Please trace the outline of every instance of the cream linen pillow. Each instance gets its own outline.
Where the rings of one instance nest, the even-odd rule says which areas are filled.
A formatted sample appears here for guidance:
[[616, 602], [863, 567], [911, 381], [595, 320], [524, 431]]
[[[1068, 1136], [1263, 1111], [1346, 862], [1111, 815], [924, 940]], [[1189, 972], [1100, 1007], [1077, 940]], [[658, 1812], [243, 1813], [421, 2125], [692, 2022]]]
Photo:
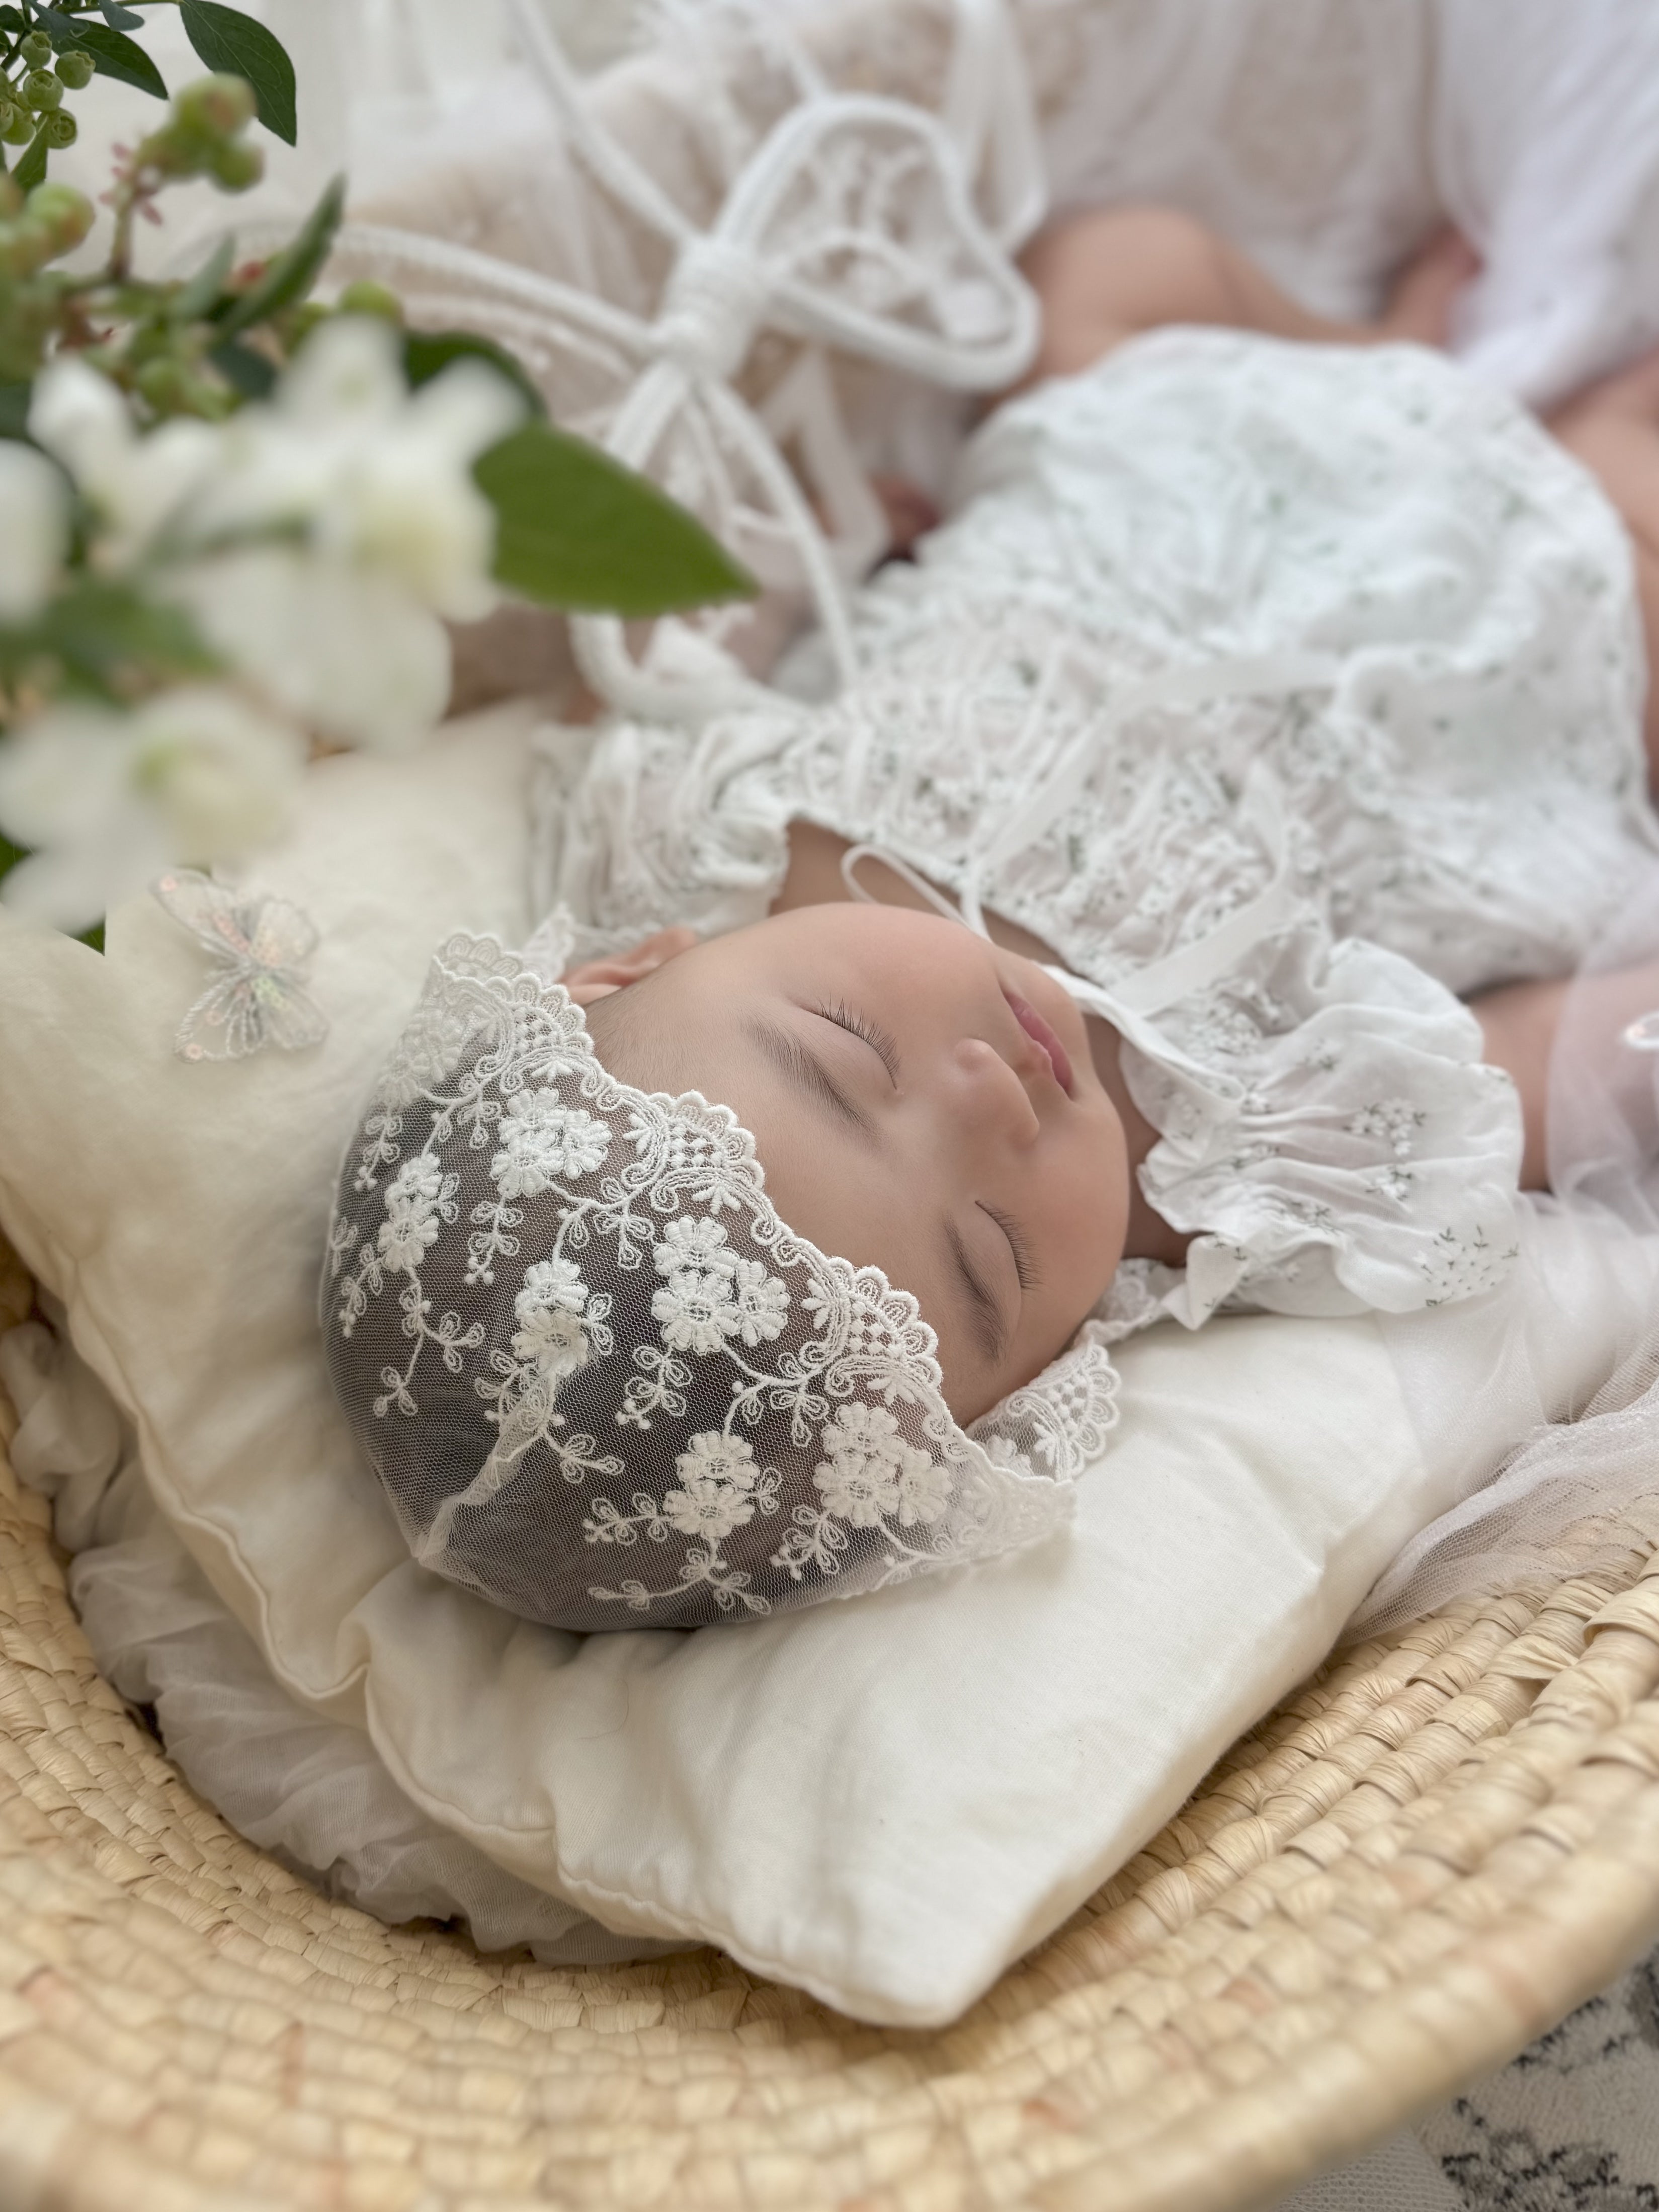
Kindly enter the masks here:
[[[411, 1564], [373, 1476], [358, 1466], [325, 1379], [313, 1310], [331, 1181], [371, 1075], [414, 1000], [430, 947], [458, 926], [523, 937], [525, 713], [460, 725], [408, 762], [342, 758], [311, 776], [297, 834], [256, 878], [307, 908], [323, 932], [312, 986], [333, 1028], [319, 1049], [218, 1066], [176, 1060], [172, 1032], [204, 979], [195, 945], [148, 901], [112, 918], [108, 957], [0, 917], [0, 1224], [68, 1310], [76, 1346], [135, 1424], [144, 1468], [163, 1511], [291, 1696], [367, 1732], [408, 1797], [507, 1869], [629, 1935], [702, 1938], [859, 2017], [921, 2026], [948, 2021], [1069, 1913], [1169, 1816], [1217, 1754], [1322, 1657], [1352, 1607], [1401, 1541], [1460, 1493], [1473, 1453], [1492, 1459], [1529, 1425], [1536, 1403], [1495, 1393], [1479, 1437], [1425, 1456], [1376, 1323], [1246, 1318], [1217, 1322], [1194, 1340], [1167, 1328], [1124, 1349], [1123, 1423], [1108, 1457], [1083, 1484], [1076, 1531], [1036, 1552], [959, 1575], [750, 1625], [576, 1638], [506, 1617]], [[1562, 1400], [1599, 1382], [1616, 1348], [1610, 1302], [1564, 1284], [1552, 1387]]]

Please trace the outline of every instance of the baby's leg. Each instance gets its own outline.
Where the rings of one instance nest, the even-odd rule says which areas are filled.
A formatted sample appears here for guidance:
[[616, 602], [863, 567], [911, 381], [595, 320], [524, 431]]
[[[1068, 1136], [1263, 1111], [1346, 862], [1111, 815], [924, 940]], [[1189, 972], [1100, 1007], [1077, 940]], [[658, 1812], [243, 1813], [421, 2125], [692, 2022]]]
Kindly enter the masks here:
[[1410, 338], [1431, 344], [1443, 343], [1452, 299], [1477, 266], [1472, 252], [1454, 232], [1442, 232], [1411, 261], [1397, 280], [1384, 315], [1372, 325], [1336, 322], [1310, 313], [1281, 291], [1249, 258], [1190, 216], [1172, 210], [1132, 207], [1095, 210], [1066, 219], [1039, 235], [1022, 257], [1022, 268], [1043, 304], [1043, 334], [1039, 354], [1024, 382], [1079, 372], [1132, 335], [1169, 324], [1221, 325], [1306, 342], [1365, 344]]
[[1659, 792], [1659, 350], [1577, 395], [1549, 420], [1550, 429], [1595, 476], [1626, 526], [1632, 540], [1650, 675], [1644, 727], [1651, 787]]

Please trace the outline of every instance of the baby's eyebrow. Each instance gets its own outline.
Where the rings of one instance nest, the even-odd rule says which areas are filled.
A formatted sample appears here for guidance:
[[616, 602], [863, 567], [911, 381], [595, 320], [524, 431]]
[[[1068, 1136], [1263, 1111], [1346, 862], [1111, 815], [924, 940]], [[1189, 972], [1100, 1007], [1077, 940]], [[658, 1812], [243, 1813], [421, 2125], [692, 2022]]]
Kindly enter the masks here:
[[987, 1358], [994, 1365], [1000, 1362], [1007, 1347], [1008, 1327], [1006, 1316], [1001, 1304], [976, 1271], [957, 1226], [946, 1217], [942, 1224], [945, 1239], [957, 1275], [963, 1285], [970, 1303], [974, 1332]]
[[752, 1041], [783, 1074], [811, 1101], [856, 1128], [866, 1137], [873, 1139], [877, 1133], [872, 1119], [842, 1087], [827, 1066], [791, 1030], [763, 1016], [754, 1016], [744, 1024]]

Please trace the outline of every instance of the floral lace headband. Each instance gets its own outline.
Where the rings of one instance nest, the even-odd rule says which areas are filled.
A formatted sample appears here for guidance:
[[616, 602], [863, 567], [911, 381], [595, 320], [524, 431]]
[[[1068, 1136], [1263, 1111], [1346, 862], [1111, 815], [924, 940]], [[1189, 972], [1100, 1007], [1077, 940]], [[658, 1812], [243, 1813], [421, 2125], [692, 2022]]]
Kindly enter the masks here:
[[910, 1295], [793, 1235], [769, 1200], [752, 1139], [726, 1107], [638, 1091], [606, 1072], [568, 994], [492, 940], [457, 935], [445, 945], [347, 1158], [337, 1197], [322, 1292], [333, 1387], [420, 1562], [516, 1613], [568, 1630], [689, 1626], [846, 1596], [1036, 1542], [1070, 1518], [1074, 1481], [1115, 1419], [1115, 1379], [1099, 1331], [1091, 1328], [1043, 1376], [963, 1431], [942, 1401], [933, 1337]]

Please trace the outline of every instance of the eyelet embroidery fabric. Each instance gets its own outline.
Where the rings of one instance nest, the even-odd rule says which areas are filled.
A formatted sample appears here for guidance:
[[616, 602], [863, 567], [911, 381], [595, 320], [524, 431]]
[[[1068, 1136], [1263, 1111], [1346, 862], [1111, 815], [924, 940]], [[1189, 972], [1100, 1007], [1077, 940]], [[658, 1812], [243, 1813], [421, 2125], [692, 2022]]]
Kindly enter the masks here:
[[607, 1073], [568, 994], [492, 940], [458, 935], [445, 945], [345, 1162], [330, 1236], [323, 1317], [333, 1383], [419, 1561], [518, 1614], [565, 1629], [690, 1626], [846, 1596], [1037, 1542], [1070, 1518], [1073, 1487], [1115, 1420], [1115, 1382], [1101, 1331], [1091, 1328], [1038, 1380], [963, 1431], [942, 1400], [933, 1337], [910, 1295], [792, 1235], [768, 1199], [752, 1140], [726, 1107], [638, 1091]]

